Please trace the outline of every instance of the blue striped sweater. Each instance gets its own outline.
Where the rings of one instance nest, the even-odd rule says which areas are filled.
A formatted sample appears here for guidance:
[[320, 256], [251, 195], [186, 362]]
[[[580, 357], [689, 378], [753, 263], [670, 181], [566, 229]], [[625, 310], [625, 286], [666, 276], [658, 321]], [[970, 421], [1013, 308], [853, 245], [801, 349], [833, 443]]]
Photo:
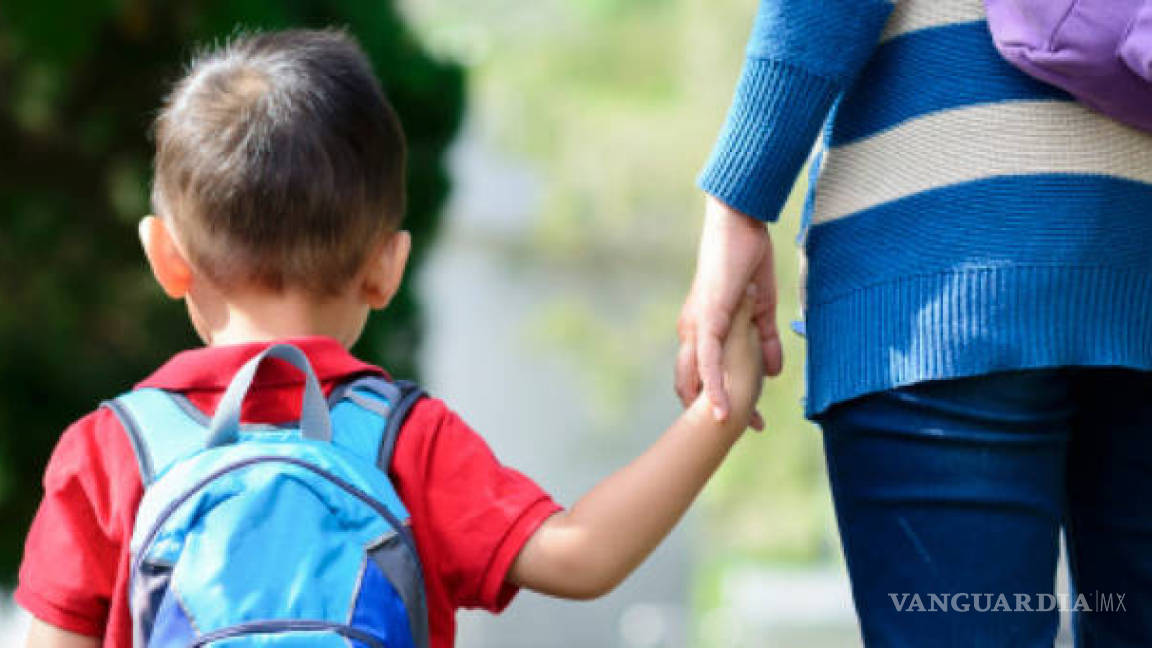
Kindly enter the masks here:
[[764, 220], [775, 220], [818, 135], [822, 135], [805, 217], [807, 257], [808, 415], [816, 415], [837, 402], [906, 384], [1027, 368], [1106, 365], [1152, 370], [1152, 137], [1089, 111], [1061, 91], [1026, 76], [998, 57], [978, 0], [806, 0], [762, 0], [727, 123], [700, 178], [701, 188], [742, 212]]

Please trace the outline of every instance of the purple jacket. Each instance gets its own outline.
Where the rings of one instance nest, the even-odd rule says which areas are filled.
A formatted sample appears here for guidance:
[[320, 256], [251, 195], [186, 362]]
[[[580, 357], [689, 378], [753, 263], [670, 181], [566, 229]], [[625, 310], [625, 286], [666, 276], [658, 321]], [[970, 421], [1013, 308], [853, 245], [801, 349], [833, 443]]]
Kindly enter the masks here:
[[998, 49], [1005, 58], [1032, 76], [1063, 88], [1094, 109], [1141, 129], [1152, 131], [1152, 0], [986, 0], [989, 24]]

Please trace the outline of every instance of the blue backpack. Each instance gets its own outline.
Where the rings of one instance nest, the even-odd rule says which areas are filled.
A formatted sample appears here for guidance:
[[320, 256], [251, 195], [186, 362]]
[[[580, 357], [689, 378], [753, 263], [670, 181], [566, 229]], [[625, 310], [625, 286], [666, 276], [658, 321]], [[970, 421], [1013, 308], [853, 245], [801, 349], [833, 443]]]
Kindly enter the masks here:
[[[117, 415], [132, 441], [145, 489], [131, 540], [130, 602], [136, 648], [203, 647], [428, 648], [428, 626], [423, 576], [406, 511], [387, 475], [400, 424], [422, 392], [413, 385], [370, 376], [339, 386], [326, 401], [308, 360], [296, 346], [276, 344], [246, 363], [231, 381], [211, 421], [181, 395], [157, 389], [137, 389], [105, 404]], [[239, 424], [241, 406], [259, 366], [268, 357], [290, 362], [306, 376], [300, 422], [276, 426]]]

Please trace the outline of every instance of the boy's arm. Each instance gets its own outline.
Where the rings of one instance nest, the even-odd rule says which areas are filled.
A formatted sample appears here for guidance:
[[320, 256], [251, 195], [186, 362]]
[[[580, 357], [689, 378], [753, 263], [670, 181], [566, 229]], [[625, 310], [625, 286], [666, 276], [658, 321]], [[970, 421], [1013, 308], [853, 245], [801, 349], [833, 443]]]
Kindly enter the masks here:
[[522, 548], [507, 577], [512, 583], [543, 593], [564, 598], [583, 599], [597, 598], [611, 591], [651, 553], [673, 528], [747, 426], [761, 381], [758, 340], [750, 321], [750, 299], [746, 301], [737, 318], [724, 353], [733, 412], [725, 422], [717, 422], [711, 414], [709, 402], [701, 395], [648, 451], [592, 489], [572, 507], [547, 519]]
[[26, 644], [26, 648], [100, 648], [100, 639], [79, 634], [64, 630], [33, 617], [30, 623]]
[[101, 637], [117, 634], [109, 625], [110, 606], [127, 602], [116, 594], [116, 582], [128, 555], [125, 539], [129, 536], [142, 486], [131, 441], [110, 409], [100, 408], [71, 425], [61, 436], [45, 469], [43, 496], [27, 536], [14, 599], [32, 618], [26, 646], [98, 646]]

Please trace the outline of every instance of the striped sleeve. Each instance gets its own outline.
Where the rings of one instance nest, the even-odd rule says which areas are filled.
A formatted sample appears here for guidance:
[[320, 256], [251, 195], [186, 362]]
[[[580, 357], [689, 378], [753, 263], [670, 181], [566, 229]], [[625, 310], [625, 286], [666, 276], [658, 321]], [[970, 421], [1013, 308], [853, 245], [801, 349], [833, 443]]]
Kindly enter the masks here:
[[851, 83], [871, 53], [893, 6], [886, 0], [762, 0], [747, 47], [745, 64], [724, 126], [698, 182], [700, 188], [739, 211], [761, 220], [775, 220], [836, 97]]

